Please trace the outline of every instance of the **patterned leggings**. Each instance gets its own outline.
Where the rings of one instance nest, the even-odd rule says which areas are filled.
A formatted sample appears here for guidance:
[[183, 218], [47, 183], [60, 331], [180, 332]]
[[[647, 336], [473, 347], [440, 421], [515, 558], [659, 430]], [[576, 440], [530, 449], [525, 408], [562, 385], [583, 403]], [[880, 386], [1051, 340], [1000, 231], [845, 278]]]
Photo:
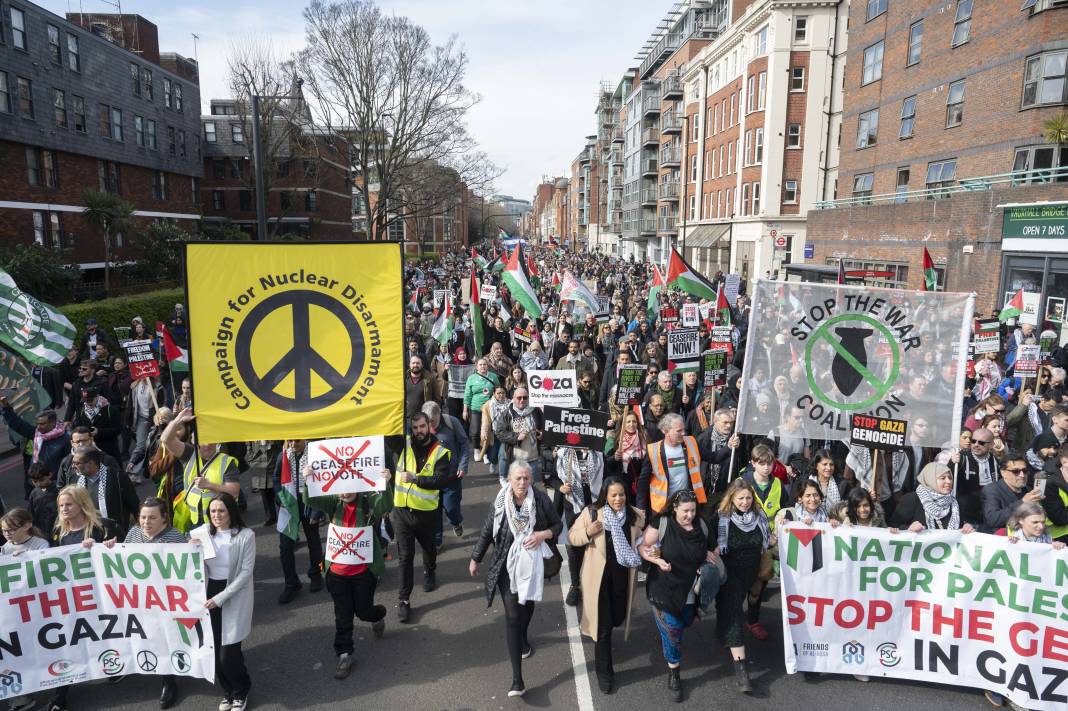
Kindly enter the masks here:
[[660, 634], [664, 656], [669, 665], [678, 665], [681, 661], [681, 645], [684, 630], [693, 623], [695, 616], [695, 607], [692, 603], [684, 607], [684, 613], [681, 619], [674, 616], [667, 612], [655, 607], [652, 608], [655, 623]]

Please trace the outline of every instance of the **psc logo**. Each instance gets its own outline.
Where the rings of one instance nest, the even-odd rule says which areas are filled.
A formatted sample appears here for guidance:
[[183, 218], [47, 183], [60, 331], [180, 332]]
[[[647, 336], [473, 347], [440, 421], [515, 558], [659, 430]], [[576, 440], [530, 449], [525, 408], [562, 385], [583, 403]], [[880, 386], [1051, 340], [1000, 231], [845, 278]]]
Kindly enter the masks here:
[[98, 657], [98, 660], [101, 665], [101, 671], [108, 676], [115, 676], [121, 673], [125, 667], [125, 663], [121, 655], [117, 650], [111, 649], [103, 651]]
[[878, 645], [877, 650], [880, 664], [884, 667], [891, 668], [897, 666], [901, 661], [898, 651], [897, 644], [888, 642]]
[[863, 645], [856, 640], [852, 640], [843, 644], [842, 651], [842, 661], [846, 664], [852, 664], [863, 665], [865, 657], [865, 650]]
[[574, 381], [572, 377], [564, 375], [556, 378], [544, 377], [535, 374], [530, 376], [529, 381], [531, 386], [535, 388], [544, 389], [550, 391], [557, 388], [564, 389], [570, 389], [574, 387]]

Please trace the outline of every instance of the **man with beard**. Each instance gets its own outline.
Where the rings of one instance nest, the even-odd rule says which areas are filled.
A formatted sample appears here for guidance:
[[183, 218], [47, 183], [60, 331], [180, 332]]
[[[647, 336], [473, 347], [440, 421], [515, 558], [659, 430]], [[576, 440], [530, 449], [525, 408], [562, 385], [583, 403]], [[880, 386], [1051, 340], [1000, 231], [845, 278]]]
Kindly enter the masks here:
[[409, 360], [409, 371], [405, 379], [406, 409], [406, 416], [410, 417], [420, 411], [425, 402], [435, 401], [435, 386], [433, 374], [425, 368], [423, 357], [419, 355], [410, 355]]
[[401, 623], [408, 623], [411, 613], [410, 596], [414, 586], [414, 547], [417, 540], [421, 548], [424, 570], [423, 592], [432, 592], [436, 587], [436, 548], [435, 541], [439, 520], [440, 489], [448, 483], [451, 452], [430, 433], [429, 418], [422, 412], [417, 412], [409, 420], [411, 434], [407, 436], [405, 446], [397, 461], [394, 497], [394, 509], [391, 518], [397, 543], [402, 578], [399, 591], [398, 618]]
[[540, 455], [539, 442], [544, 422], [541, 410], [529, 405], [529, 397], [527, 387], [517, 387], [513, 395], [511, 404], [498, 415], [493, 424], [494, 434], [503, 445], [500, 449], [498, 472], [506, 472], [510, 463], [517, 458], [516, 451], [521, 450], [526, 456], [521, 455], [530, 465], [535, 482], [540, 472]]

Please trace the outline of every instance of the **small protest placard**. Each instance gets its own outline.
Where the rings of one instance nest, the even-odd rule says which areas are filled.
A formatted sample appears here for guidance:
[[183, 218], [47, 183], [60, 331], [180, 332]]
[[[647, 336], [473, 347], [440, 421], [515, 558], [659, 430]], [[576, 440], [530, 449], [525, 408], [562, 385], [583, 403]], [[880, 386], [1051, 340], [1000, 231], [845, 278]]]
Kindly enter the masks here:
[[698, 329], [693, 328], [680, 328], [668, 332], [668, 361], [674, 365], [673, 370], [695, 370], [699, 367], [700, 353], [700, 341]]
[[1037, 377], [1040, 360], [1040, 351], [1041, 347], [1038, 343], [1031, 345], [1019, 345], [1017, 351], [1017, 358], [1015, 362], [1014, 371], [1015, 376], [1021, 378], [1028, 378]]
[[591, 410], [545, 406], [544, 411], [544, 426], [541, 444], [548, 447], [559, 446], [587, 448], [596, 451], [603, 451], [608, 429], [607, 424], [609, 417], [607, 413]]
[[710, 388], [726, 385], [726, 370], [729, 358], [728, 348], [720, 346], [707, 350], [702, 353], [703, 387]]
[[569, 370], [532, 370], [527, 373], [529, 392], [529, 405], [539, 407], [551, 406], [564, 407], [577, 407], [580, 403], [577, 391], [577, 379], [575, 371]]
[[741, 276], [737, 273], [732, 273], [726, 276], [724, 287], [724, 294], [726, 299], [731, 306], [735, 306], [740, 290]]
[[493, 285], [483, 284], [480, 288], [480, 292], [479, 297], [481, 301], [493, 303], [496, 299], [497, 295], [497, 287]]
[[695, 328], [699, 325], [700, 319], [700, 309], [698, 304], [694, 303], [687, 303], [682, 305], [681, 316], [682, 326], [688, 328]]
[[385, 491], [386, 483], [383, 473], [387, 468], [385, 457], [384, 438], [380, 436], [338, 438], [315, 441], [308, 444], [307, 466], [311, 470], [306, 475], [308, 494], [313, 497], [345, 493], [358, 493], [370, 491]]
[[640, 364], [625, 364], [619, 366], [617, 381], [615, 404], [620, 406], [639, 403], [641, 393], [648, 367]]
[[850, 436], [850, 444], [869, 448], [889, 451], [905, 447], [907, 425], [906, 421], [855, 414], [852, 418]]
[[372, 563], [374, 555], [373, 548], [373, 534], [371, 526], [357, 527], [346, 527], [336, 526], [331, 523], [328, 528], [328, 532], [325, 553], [325, 559], [331, 563], [345, 565], [368, 565]]
[[661, 321], [666, 324], [679, 322], [679, 312], [677, 308], [666, 306], [660, 310]]
[[159, 361], [151, 349], [151, 340], [132, 340], [126, 342], [124, 346], [126, 351], [129, 371], [131, 380], [137, 380], [149, 377], [155, 377], [160, 375]]
[[450, 364], [448, 367], [448, 390], [447, 397], [462, 399], [464, 396], [464, 391], [467, 379], [475, 370], [475, 364], [463, 365]]
[[433, 304], [435, 308], [440, 308], [444, 301], [446, 290], [444, 289], [433, 289]]

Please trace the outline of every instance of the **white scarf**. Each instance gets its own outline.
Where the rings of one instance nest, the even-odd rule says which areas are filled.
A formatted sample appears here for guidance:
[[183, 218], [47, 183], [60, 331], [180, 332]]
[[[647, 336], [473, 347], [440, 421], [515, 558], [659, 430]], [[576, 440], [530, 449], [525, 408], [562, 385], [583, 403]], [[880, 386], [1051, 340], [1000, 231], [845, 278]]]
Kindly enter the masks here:
[[[97, 504], [100, 513], [103, 518], [109, 518], [107, 505], [106, 492], [107, 477], [109, 473], [108, 467], [101, 462], [98, 473], [98, 479], [96, 496]], [[87, 488], [87, 477], [79, 471], [77, 485], [83, 488]]]
[[519, 605], [531, 601], [540, 601], [543, 593], [544, 559], [552, 556], [552, 551], [546, 543], [542, 542], [538, 548], [530, 551], [523, 547], [523, 542], [534, 532], [535, 518], [535, 501], [533, 488], [528, 489], [527, 495], [519, 508], [516, 507], [511, 487], [506, 485], [498, 494], [494, 504], [495, 516], [495, 535], [499, 527], [500, 515], [511, 529], [513, 541], [507, 553], [506, 566], [510, 581], [510, 590], [518, 596]]

